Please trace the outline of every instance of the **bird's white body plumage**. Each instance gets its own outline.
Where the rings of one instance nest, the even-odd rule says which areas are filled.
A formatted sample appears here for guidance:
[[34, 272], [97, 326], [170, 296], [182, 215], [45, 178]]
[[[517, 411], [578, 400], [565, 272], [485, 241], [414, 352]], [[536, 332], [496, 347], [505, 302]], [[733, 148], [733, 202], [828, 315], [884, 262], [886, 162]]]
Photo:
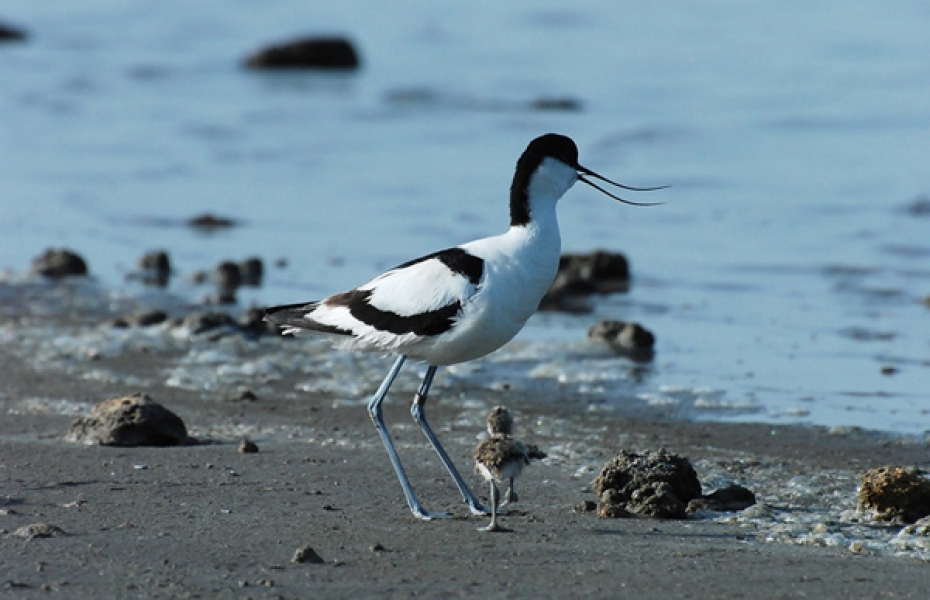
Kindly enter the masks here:
[[391, 270], [360, 286], [357, 290], [371, 292], [366, 302], [374, 308], [402, 317], [415, 317], [457, 302], [462, 306], [451, 329], [437, 335], [420, 335], [410, 332], [397, 334], [379, 328], [356, 317], [347, 306], [322, 302], [305, 316], [308, 321], [350, 332], [351, 338], [346, 340], [347, 348], [400, 354], [435, 365], [450, 365], [475, 359], [494, 351], [510, 341], [522, 328], [534, 312], [557, 274], [561, 244], [555, 205], [578, 177], [574, 169], [556, 160], [546, 159], [532, 177], [527, 193], [532, 219], [526, 225], [513, 226], [503, 234], [474, 241], [457, 247], [484, 262], [478, 283], [451, 269], [438, 258], [431, 258]]

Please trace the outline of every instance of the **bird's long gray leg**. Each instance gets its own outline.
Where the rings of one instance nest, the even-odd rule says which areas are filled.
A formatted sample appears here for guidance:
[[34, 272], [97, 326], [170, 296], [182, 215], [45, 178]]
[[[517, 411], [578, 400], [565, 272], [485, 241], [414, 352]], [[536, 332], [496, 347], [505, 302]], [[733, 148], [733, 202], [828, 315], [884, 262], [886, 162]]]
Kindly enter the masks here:
[[390, 387], [405, 361], [406, 356], [399, 356], [386, 377], [375, 394], [368, 403], [368, 412], [382, 440], [403, 490], [406, 500], [411, 511], [417, 518], [428, 520], [436, 518], [446, 518], [451, 516], [445, 513], [432, 513], [425, 510], [417, 499], [414, 493], [387, 429], [383, 418], [382, 405]]
[[411, 413], [414, 419], [418, 423], [445, 467], [453, 479], [461, 494], [473, 514], [486, 515], [488, 511], [478, 500], [459, 473], [436, 436], [427, 422], [425, 411], [425, 405], [429, 389], [432, 383], [437, 367], [429, 366], [411, 407]]
[[490, 485], [491, 521], [487, 526], [478, 528], [479, 531], [486, 531], [491, 532], [500, 531], [504, 531], [497, 523], [497, 510], [500, 497], [498, 489], [494, 481], [490, 480]]

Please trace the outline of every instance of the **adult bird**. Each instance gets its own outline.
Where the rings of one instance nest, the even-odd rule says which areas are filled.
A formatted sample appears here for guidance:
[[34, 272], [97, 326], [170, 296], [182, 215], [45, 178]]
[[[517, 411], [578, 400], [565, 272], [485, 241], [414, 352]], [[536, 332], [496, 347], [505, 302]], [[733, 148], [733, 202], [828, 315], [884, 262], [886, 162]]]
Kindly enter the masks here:
[[487, 514], [454, 465], [427, 422], [425, 410], [426, 398], [438, 367], [469, 361], [493, 352], [515, 337], [533, 313], [557, 274], [561, 245], [555, 204], [579, 180], [617, 200], [640, 206], [614, 195], [593, 182], [592, 178], [627, 190], [646, 191], [662, 188], [635, 188], [618, 184], [578, 164], [578, 146], [567, 136], [550, 133], [532, 140], [517, 162], [510, 192], [510, 228], [504, 233], [443, 250], [403, 263], [353, 290], [339, 293], [320, 301], [267, 308], [264, 319], [282, 327], [284, 334], [308, 330], [345, 338], [350, 348], [397, 355], [397, 359], [368, 405], [368, 411], [388, 453], [412, 514], [424, 520], [450, 515], [426, 511], [415, 496], [383, 419], [382, 404], [390, 387], [407, 358], [427, 363], [426, 372], [410, 410], [474, 514]]

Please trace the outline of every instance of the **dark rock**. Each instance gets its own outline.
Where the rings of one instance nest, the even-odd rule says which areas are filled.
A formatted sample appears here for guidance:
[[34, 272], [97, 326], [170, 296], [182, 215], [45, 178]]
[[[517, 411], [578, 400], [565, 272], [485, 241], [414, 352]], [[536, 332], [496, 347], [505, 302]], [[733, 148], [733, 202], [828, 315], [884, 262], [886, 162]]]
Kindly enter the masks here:
[[205, 296], [202, 302], [207, 305], [216, 305], [223, 306], [236, 304], [238, 301], [235, 291], [221, 290], [213, 294]]
[[540, 302], [538, 310], [543, 311], [555, 311], [573, 314], [585, 314], [593, 311], [589, 297], [597, 292], [595, 288], [590, 282], [576, 280], [563, 282], [558, 285], [554, 284]]
[[110, 322], [110, 326], [114, 328], [121, 329], [125, 329], [130, 327], [130, 321], [128, 317], [114, 317]]
[[300, 563], [321, 564], [325, 562], [310, 545], [297, 549], [294, 554], [291, 562], [296, 563]]
[[145, 254], [138, 260], [139, 277], [143, 284], [159, 287], [165, 287], [168, 285], [171, 273], [170, 261], [167, 252], [163, 251], [153, 251]]
[[237, 328], [237, 324], [233, 318], [225, 312], [203, 311], [198, 311], [188, 314], [183, 321], [183, 327], [188, 328], [190, 335], [196, 335], [221, 328]]
[[136, 315], [131, 322], [140, 327], [146, 327], [164, 323], [168, 318], [166, 311], [155, 309]]
[[566, 253], [561, 256], [557, 275], [552, 285], [540, 305], [540, 310], [564, 310], [570, 312], [591, 312], [586, 303], [587, 297], [594, 294], [606, 294], [629, 291], [630, 282], [629, 263], [623, 254], [597, 250], [589, 254], [574, 254]]
[[146, 327], [156, 325], [167, 321], [169, 315], [161, 310], [156, 309], [132, 316], [123, 316], [114, 318], [109, 324], [115, 328]]
[[237, 394], [230, 398], [231, 401], [238, 402], [256, 402], [258, 398], [255, 393], [248, 389], [244, 389], [237, 393]]
[[243, 454], [252, 453], [258, 453], [259, 449], [257, 445], [252, 441], [246, 438], [245, 438], [240, 441], [238, 448], [238, 452]]
[[278, 334], [278, 327], [271, 323], [264, 321], [264, 310], [256, 307], [249, 307], [237, 320], [237, 324], [242, 333], [253, 340], [267, 334]]
[[907, 212], [914, 216], [921, 217], [925, 217], [930, 216], [930, 197], [926, 196], [919, 196], [906, 207]]
[[233, 219], [217, 216], [207, 213], [191, 218], [188, 222], [188, 225], [194, 228], [208, 233], [217, 229], [234, 227], [236, 223]]
[[0, 23], [0, 42], [21, 41], [25, 41], [27, 38], [27, 33], [23, 30], [4, 23]]
[[756, 502], [756, 498], [753, 492], [742, 486], [733, 484], [712, 493], [690, 501], [687, 508], [687, 512], [691, 513], [703, 510], [722, 512], [734, 512], [753, 506]]
[[174, 446], [188, 443], [187, 431], [183, 422], [178, 416], [155, 402], [146, 394], [139, 393], [129, 396], [107, 400], [97, 404], [88, 416], [77, 419], [72, 425], [67, 435], [68, 440], [84, 443], [92, 443], [111, 446]]
[[251, 257], [238, 264], [242, 286], [256, 287], [260, 287], [262, 283], [264, 269], [262, 259], [255, 257]]
[[923, 476], [923, 472], [898, 466], [888, 466], [869, 470], [863, 475], [857, 499], [860, 510], [874, 510], [878, 519], [886, 520], [899, 520], [909, 524], [930, 514], [930, 480]]
[[573, 98], [538, 98], [530, 103], [530, 108], [542, 111], [580, 111], [582, 107], [581, 101]]
[[336, 37], [308, 37], [277, 45], [265, 47], [246, 59], [245, 66], [255, 69], [311, 69], [334, 70], [356, 70], [359, 66], [358, 54], [351, 42], [344, 38]]
[[31, 273], [57, 280], [70, 276], [86, 276], [88, 272], [86, 263], [82, 257], [68, 249], [48, 249], [41, 255], [32, 260]]
[[603, 342], [607, 344], [617, 353], [628, 357], [635, 361], [644, 362], [651, 361], [654, 357], [655, 337], [651, 332], [637, 323], [611, 320], [603, 320], [590, 327], [587, 334], [589, 339]]
[[230, 261], [225, 261], [218, 264], [214, 269], [211, 276], [213, 282], [216, 287], [217, 293], [210, 302], [216, 304], [232, 304], [236, 303], [236, 293], [242, 282], [242, 278], [239, 265]]
[[[237, 323], [241, 331], [249, 338], [256, 339], [264, 335], [268, 334], [280, 337], [279, 327], [272, 323], [264, 320], [265, 310], [261, 308], [254, 307], [250, 307], [238, 318]], [[291, 338], [294, 336], [286, 336], [285, 339]]]
[[597, 509], [597, 503], [591, 500], [584, 500], [573, 506], [574, 512], [580, 513], [595, 512]]
[[685, 457], [669, 453], [662, 449], [657, 452], [647, 452], [640, 454], [624, 451], [609, 461], [594, 480], [592, 486], [599, 499], [598, 515], [621, 514], [626, 511], [639, 516], [680, 519], [686, 518], [686, 507], [691, 500], [701, 497], [701, 485], [691, 464]]

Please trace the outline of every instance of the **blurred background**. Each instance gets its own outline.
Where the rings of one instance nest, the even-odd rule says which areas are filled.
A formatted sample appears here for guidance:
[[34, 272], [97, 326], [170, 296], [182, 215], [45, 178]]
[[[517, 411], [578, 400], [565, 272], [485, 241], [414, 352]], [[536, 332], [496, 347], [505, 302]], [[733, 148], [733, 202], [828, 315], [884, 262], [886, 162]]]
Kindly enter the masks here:
[[[909, 435], [930, 431], [930, 60], [926, 52], [930, 5], [914, 1], [890, 5], [844, 2], [753, 4], [721, 1], [652, 3], [580, 0], [568, 7], [529, 1], [446, 3], [420, 1], [311, 3], [293, 0], [210, 3], [99, 0], [59, 1], [6, 0], [0, 23], [23, 30], [26, 40], [0, 42], [0, 268], [15, 279], [47, 247], [69, 247], [87, 258], [92, 275], [105, 285], [139, 291], [125, 277], [145, 251], [166, 250], [179, 275], [256, 255], [267, 261], [264, 286], [240, 296], [240, 304], [306, 301], [351, 287], [406, 259], [506, 229], [509, 185], [516, 159], [533, 137], [554, 130], [577, 140], [582, 164], [631, 186], [672, 185], [671, 189], [633, 199], [663, 201], [661, 207], [639, 208], [618, 204], [583, 186], [571, 190], [559, 205], [565, 251], [613, 250], [630, 258], [634, 280], [630, 293], [603, 298], [592, 316], [539, 315], [521, 337], [526, 343], [583, 341], [586, 328], [601, 317], [639, 321], [657, 335], [657, 357], [634, 391], [641, 401], [670, 404], [678, 416], [871, 427]], [[361, 68], [343, 72], [259, 71], [243, 68], [244, 59], [262, 47], [304, 35], [345, 35], [359, 51]], [[204, 212], [232, 219], [238, 226], [206, 233], [186, 224]], [[203, 294], [181, 277], [168, 290], [195, 298]]]

